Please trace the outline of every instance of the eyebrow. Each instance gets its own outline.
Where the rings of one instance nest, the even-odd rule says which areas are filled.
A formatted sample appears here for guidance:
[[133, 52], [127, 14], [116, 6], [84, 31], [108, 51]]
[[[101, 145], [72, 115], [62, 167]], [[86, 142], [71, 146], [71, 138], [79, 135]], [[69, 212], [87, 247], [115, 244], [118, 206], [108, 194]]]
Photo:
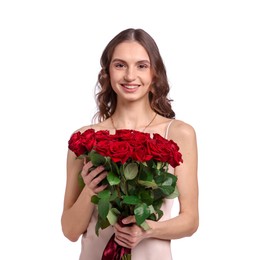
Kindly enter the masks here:
[[[121, 59], [115, 58], [117, 59], [112, 60], [111, 63], [118, 62], [126, 63], [127, 65], [127, 62]], [[150, 61], [148, 60], [140, 60], [136, 62], [137, 64], [140, 63], [148, 63], [150, 66]]]

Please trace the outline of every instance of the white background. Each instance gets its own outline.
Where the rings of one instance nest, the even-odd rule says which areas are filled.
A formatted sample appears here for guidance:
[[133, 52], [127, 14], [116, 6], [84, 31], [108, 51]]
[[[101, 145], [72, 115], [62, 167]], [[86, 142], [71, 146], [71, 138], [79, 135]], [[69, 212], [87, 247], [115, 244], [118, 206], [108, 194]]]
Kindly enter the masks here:
[[66, 175], [65, 170], [67, 143], [71, 133], [78, 128], [91, 123], [91, 118], [95, 111], [94, 88], [100, 67], [99, 62], [101, 52], [110, 39], [122, 30], [131, 27], [144, 29], [152, 35], [158, 44], [166, 66], [171, 87], [170, 96], [175, 100], [173, 106], [178, 118], [194, 126], [197, 133], [199, 150], [200, 226], [194, 236], [172, 242], [174, 260], [257, 259], [256, 244], [256, 159], [256, 129], [257, 45], [257, 11], [253, 1], [206, 0], [154, 1], [147, 0], [111, 1], [59, 1], [55, 0], [33, 1], [21, 1], [3, 0], [0, 4], [0, 134], [1, 161], [0, 166], [1, 179], [0, 186], [0, 226], [1, 242], [0, 259], [7, 260], [11, 259], [42, 260], [51, 259], [74, 260], [79, 258], [80, 242], [72, 243], [63, 236], [60, 223]]

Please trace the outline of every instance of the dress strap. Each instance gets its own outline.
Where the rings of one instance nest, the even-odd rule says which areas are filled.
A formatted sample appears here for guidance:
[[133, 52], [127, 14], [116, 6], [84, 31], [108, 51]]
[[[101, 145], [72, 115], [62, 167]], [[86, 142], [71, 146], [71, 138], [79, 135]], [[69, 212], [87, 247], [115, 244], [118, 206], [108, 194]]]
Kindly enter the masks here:
[[169, 129], [171, 124], [174, 120], [175, 119], [171, 119], [167, 126], [165, 133], [165, 137], [167, 140]]

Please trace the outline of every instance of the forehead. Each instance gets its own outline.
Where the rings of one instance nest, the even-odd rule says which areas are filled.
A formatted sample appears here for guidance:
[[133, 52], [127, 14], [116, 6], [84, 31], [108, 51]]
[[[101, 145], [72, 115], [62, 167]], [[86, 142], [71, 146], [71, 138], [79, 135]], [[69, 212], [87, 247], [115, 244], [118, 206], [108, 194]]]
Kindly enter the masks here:
[[135, 41], [126, 41], [121, 43], [116, 46], [113, 53], [112, 60], [114, 59], [131, 60], [146, 60], [150, 61], [149, 55], [148, 54], [144, 47], [142, 45]]

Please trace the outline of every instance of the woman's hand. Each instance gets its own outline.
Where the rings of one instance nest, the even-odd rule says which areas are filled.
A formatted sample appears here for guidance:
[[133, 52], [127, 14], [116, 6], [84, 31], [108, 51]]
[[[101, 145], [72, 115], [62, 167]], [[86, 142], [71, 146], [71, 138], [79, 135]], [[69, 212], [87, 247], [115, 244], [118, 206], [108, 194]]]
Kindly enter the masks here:
[[120, 245], [124, 247], [131, 248], [135, 247], [138, 244], [144, 239], [148, 236], [148, 232], [143, 230], [143, 229], [136, 224], [135, 225], [136, 221], [134, 216], [130, 216], [125, 218], [122, 220], [123, 225], [116, 223], [114, 226], [115, 237], [115, 241]]
[[95, 168], [92, 170], [93, 165], [91, 161], [90, 162], [86, 162], [86, 160], [82, 170], [81, 175], [85, 184], [87, 189], [88, 189], [94, 194], [96, 194], [103, 190], [108, 186], [106, 185], [100, 185], [100, 182], [106, 178], [107, 174], [107, 172], [103, 166], [99, 166]]

